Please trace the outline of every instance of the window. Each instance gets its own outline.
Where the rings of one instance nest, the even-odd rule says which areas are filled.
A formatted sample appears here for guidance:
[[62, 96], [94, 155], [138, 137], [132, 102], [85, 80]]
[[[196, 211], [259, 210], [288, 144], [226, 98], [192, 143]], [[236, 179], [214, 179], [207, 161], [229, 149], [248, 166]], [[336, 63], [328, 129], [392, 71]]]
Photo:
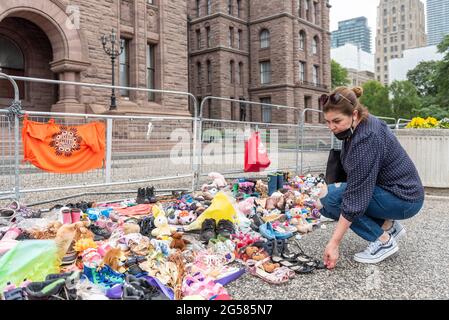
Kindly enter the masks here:
[[298, 16], [301, 18], [303, 18], [302, 9], [302, 1], [304, 0], [298, 0], [297, 2], [298, 12]]
[[306, 35], [304, 31], [302, 29], [299, 34], [299, 48], [300, 50], [304, 50], [306, 46]]
[[318, 38], [316, 35], [313, 39], [312, 46], [312, 50], [313, 54], [318, 54]]
[[212, 70], [211, 61], [209, 60], [207, 60], [207, 84], [211, 84], [212, 80]]
[[383, 41], [384, 44], [387, 44], [387, 38], [384, 38]]
[[232, 27], [229, 28], [228, 42], [228, 46], [232, 48], [234, 44], [234, 28]]
[[207, 42], [206, 44], [208, 49], [209, 48], [211, 47], [211, 31], [209, 26], [207, 27], [206, 28], [206, 36], [207, 40], [206, 38]]
[[230, 78], [230, 83], [233, 84], [235, 82], [234, 73], [235, 64], [233, 60], [231, 60], [230, 63], [230, 74], [229, 72]]
[[201, 82], [202, 78], [202, 66], [200, 62], [197, 62], [197, 85], [200, 86], [201, 86], [202, 80]]
[[200, 0], [196, 0], [196, 17], [200, 17], [200, 6], [201, 2]]
[[395, 32], [397, 31], [397, 28], [394, 24], [392, 31]]
[[377, 63], [380, 63], [380, 58], [377, 58]]
[[240, 121], [246, 121], [246, 103], [244, 103], [245, 99], [244, 97], [240, 97], [239, 99], [241, 102], [239, 104], [240, 117], [239, 118]]
[[405, 10], [405, 5], [401, 5], [401, 12], [404, 12]]
[[384, 47], [384, 53], [387, 53], [387, 47]]
[[244, 78], [243, 63], [241, 62], [239, 63], [238, 72], [238, 78], [239, 84], [243, 84], [244, 82]]
[[395, 14], [396, 14], [396, 9], [394, 6], [392, 9], [392, 13]]
[[314, 64], [313, 71], [313, 81], [314, 85], [318, 85], [320, 84], [319, 77], [319, 66], [315, 66]]
[[388, 66], [386, 64], [384, 67], [384, 71], [388, 71]]
[[[120, 56], [120, 70], [119, 68], [120, 76], [120, 86], [125, 87], [129, 87], [129, 40], [127, 39], [121, 39], [124, 48], [123, 52]], [[129, 97], [129, 91], [127, 90], [120, 90], [120, 92], [121, 96], [125, 97]]]
[[310, 2], [309, 0], [305, 0], [305, 16], [307, 20], [310, 20], [310, 12], [309, 8], [310, 6]]
[[210, 15], [211, 13], [211, 4], [212, 0], [207, 0], [207, 15]]
[[[304, 99], [304, 109], [310, 109], [312, 107], [311, 104], [312, 98], [309, 96], [305, 96]], [[308, 123], [312, 122], [312, 116], [313, 116], [312, 112], [306, 112], [305, 115], [305, 122]]]
[[402, 43], [401, 48], [402, 51], [405, 50], [405, 44], [403, 44]]
[[269, 97], [264, 97], [266, 98], [262, 98], [261, 97], [260, 102], [265, 105], [262, 105], [262, 122], [265, 123], [271, 123], [272, 121], [272, 110], [270, 104], [271, 106], [271, 98]]
[[[230, 101], [231, 109], [231, 120], [237, 120], [238, 118], [238, 116], [237, 111], [238, 111], [235, 105], [235, 102], [233, 101]], [[236, 99], [234, 97], [230, 97], [231, 100], [232, 100]]]
[[[155, 45], [151, 44], [148, 44], [147, 47], [147, 88], [150, 89], [155, 89]], [[155, 96], [154, 92], [150, 92], [149, 91], [148, 96], [149, 101], [153, 101], [155, 100]]]
[[306, 81], [306, 63], [302, 61], [300, 61], [299, 64], [299, 81], [302, 82]]
[[[0, 36], [0, 68], [1, 72], [11, 75], [20, 76], [25, 76], [25, 67], [24, 56], [19, 46], [8, 38]], [[11, 85], [8, 80], [0, 79], [0, 97], [3, 98], [14, 99], [14, 91]], [[18, 81], [17, 83], [19, 90], [19, 97], [24, 98], [25, 87], [23, 81]]]
[[403, 33], [401, 36], [401, 41], [405, 41], [405, 36]]
[[270, 61], [260, 62], [260, 74], [261, 84], [267, 84], [271, 83], [271, 65]]
[[263, 29], [260, 33], [260, 49], [267, 48], [270, 46], [270, 33], [267, 29]]
[[237, 48], [240, 49], [242, 48], [242, 30], [239, 29], [237, 35]]
[[197, 46], [197, 50], [200, 50], [201, 48], [201, 31], [202, 30], [198, 29], [196, 31], [196, 36], [197, 44], [196, 42]]
[[233, 0], [228, 0], [228, 14], [231, 15], [233, 14]]
[[241, 0], [237, 0], [237, 14], [240, 19], [242, 17], [242, 13]]
[[313, 20], [315, 21], [312, 21], [316, 24], [318, 24], [319, 20], [318, 18], [318, 14], [317, 3], [313, 2], [313, 15], [314, 19]]
[[387, 14], [387, 9], [384, 9], [383, 15], [386, 16]]

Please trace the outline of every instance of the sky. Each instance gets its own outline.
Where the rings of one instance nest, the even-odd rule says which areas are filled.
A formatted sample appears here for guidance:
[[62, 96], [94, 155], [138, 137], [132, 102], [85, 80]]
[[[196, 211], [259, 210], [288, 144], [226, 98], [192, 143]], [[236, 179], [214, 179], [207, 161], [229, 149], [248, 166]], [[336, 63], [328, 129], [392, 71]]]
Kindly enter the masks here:
[[[332, 7], [330, 10], [330, 31], [338, 30], [338, 22], [340, 21], [358, 17], [363, 16], [367, 17], [369, 26], [372, 32], [372, 48], [374, 48], [374, 45], [376, 33], [376, 25], [377, 7], [380, 0], [329, 0]], [[425, 4], [427, 2], [424, 0], [420, 0]]]

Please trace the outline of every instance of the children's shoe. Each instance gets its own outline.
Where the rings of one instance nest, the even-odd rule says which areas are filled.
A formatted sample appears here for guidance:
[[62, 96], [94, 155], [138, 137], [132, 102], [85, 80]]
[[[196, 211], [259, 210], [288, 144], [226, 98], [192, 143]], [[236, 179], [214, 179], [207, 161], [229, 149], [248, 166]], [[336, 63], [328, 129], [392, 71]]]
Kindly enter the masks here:
[[136, 200], [137, 205], [138, 204], [144, 204], [146, 200], [146, 192], [145, 188], [138, 188]]
[[151, 187], [147, 187], [145, 190], [145, 197], [151, 205], [152, 204], [157, 202], [157, 199], [155, 195], [155, 187], [153, 186]]
[[277, 175], [277, 190], [283, 189], [284, 187], [284, 173], [282, 172], [278, 172]]
[[399, 250], [399, 248], [395, 239], [392, 235], [386, 243], [383, 243], [379, 240], [370, 243], [366, 250], [362, 252], [358, 253], [354, 255], [354, 260], [360, 263], [373, 264], [378, 263], [384, 260], [395, 253]]
[[397, 240], [406, 234], [406, 230], [405, 229], [398, 221], [394, 221], [392, 227], [387, 231], [390, 235], [391, 236]]
[[71, 210], [71, 209], [62, 207], [60, 211], [60, 215], [62, 216], [62, 223], [65, 224], [70, 224], [72, 223]]
[[20, 288], [22, 287], [18, 288], [17, 288], [7, 291], [4, 292], [3, 295], [4, 300], [26, 300], [25, 294], [24, 292], [24, 288]]
[[235, 229], [234, 225], [231, 221], [223, 219], [218, 222], [216, 232], [217, 230], [218, 235], [229, 239], [231, 235], [235, 233]]
[[28, 300], [47, 300], [64, 299], [58, 296], [65, 284], [65, 279], [61, 279], [39, 282], [33, 282], [28, 285], [25, 290]]
[[82, 213], [81, 209], [77, 208], [73, 208], [75, 209], [71, 209], [71, 219], [72, 223], [75, 223], [80, 221], [81, 217], [81, 213]]
[[278, 190], [278, 175], [273, 173], [268, 175], [268, 195], [270, 196], [275, 192]]
[[216, 221], [213, 219], [206, 219], [203, 223], [201, 229], [200, 236], [200, 240], [207, 243], [209, 240], [216, 237]]

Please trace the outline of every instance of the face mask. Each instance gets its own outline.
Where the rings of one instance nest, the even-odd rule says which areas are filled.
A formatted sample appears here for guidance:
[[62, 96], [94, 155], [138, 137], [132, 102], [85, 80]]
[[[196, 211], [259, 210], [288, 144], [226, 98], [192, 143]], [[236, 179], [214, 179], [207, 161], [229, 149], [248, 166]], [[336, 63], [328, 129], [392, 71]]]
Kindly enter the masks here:
[[345, 140], [352, 136], [353, 132], [354, 132], [353, 125], [354, 119], [352, 119], [351, 127], [346, 130], [339, 133], [334, 134], [335, 136], [338, 140]]

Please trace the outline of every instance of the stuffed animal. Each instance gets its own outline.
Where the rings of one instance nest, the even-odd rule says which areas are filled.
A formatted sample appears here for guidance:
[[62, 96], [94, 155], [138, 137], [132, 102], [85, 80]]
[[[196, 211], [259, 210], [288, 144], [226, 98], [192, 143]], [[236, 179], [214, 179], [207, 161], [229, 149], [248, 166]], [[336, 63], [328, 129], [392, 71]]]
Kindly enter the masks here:
[[268, 210], [278, 209], [282, 212], [285, 208], [285, 201], [284, 196], [283, 194], [279, 192], [274, 192], [271, 197], [267, 199], [265, 208]]
[[216, 185], [217, 188], [223, 188], [227, 186], [228, 185], [224, 177], [224, 176], [219, 173], [215, 172], [210, 172], [208, 176], [209, 178], [213, 179], [213, 184]]
[[170, 248], [173, 249], [180, 249], [178, 250], [183, 251], [186, 249], [186, 245], [190, 243], [190, 242], [182, 238], [183, 237], [183, 233], [177, 232], [173, 232], [171, 236], [172, 237], [172, 241], [170, 244]]
[[124, 266], [127, 259], [124, 253], [121, 249], [117, 248], [113, 248], [108, 251], [104, 257], [102, 262], [99, 267], [104, 267], [102, 266], [106, 265], [110, 266], [113, 270], [117, 272], [122, 273], [126, 272], [126, 268]]
[[284, 194], [285, 208], [285, 210], [288, 210], [292, 208], [296, 205], [296, 197], [294, 193], [295, 192], [289, 191]]
[[276, 269], [280, 267], [280, 264], [278, 263], [273, 263], [269, 261], [268, 261], [264, 263], [263, 262], [262, 266], [265, 272], [269, 273], [273, 273]]
[[84, 238], [86, 239], [81, 239], [77, 241], [76, 242], [74, 246], [74, 250], [78, 252], [83, 252], [86, 250], [91, 248], [96, 249], [98, 246], [96, 242], [89, 238]]
[[255, 187], [255, 191], [260, 194], [261, 197], [264, 198], [268, 197], [268, 186], [261, 181], [263, 180], [258, 180], [256, 183]]
[[318, 209], [324, 208], [320, 200], [327, 196], [328, 192], [328, 188], [326, 183], [320, 183], [316, 186], [320, 188], [320, 191], [318, 195], [318, 199], [317, 199], [315, 207]]
[[243, 215], [248, 216], [254, 211], [255, 207], [255, 202], [254, 200], [255, 198], [250, 197], [238, 203], [238, 208]]
[[122, 227], [125, 235], [137, 233], [140, 233], [140, 226], [138, 224], [134, 223], [124, 223]]
[[154, 221], [154, 225], [157, 227], [150, 232], [152, 236], [157, 238], [161, 238], [165, 236], [169, 236], [173, 233], [172, 232], [176, 231], [176, 228], [169, 226], [168, 221], [165, 215], [165, 212], [158, 206], [154, 206], [153, 209], [153, 214], [155, 218]]
[[72, 224], [66, 224], [61, 226], [56, 233], [55, 242], [57, 246], [58, 250], [58, 256], [61, 260], [72, 246], [73, 242], [82, 239], [88, 238], [93, 239], [93, 234], [86, 228], [90, 223], [86, 221], [82, 221]]

